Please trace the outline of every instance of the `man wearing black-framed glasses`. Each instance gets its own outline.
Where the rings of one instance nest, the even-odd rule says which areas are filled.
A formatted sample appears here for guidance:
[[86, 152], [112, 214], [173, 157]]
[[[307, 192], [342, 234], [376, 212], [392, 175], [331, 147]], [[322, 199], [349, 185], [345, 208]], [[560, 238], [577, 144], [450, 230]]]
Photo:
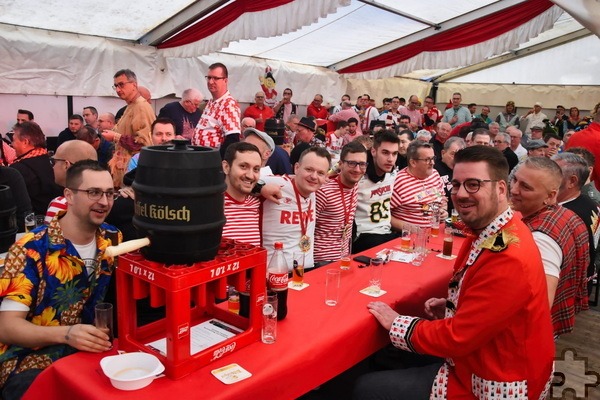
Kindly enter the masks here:
[[241, 111], [238, 103], [228, 90], [228, 71], [226, 66], [221, 63], [215, 63], [209, 66], [207, 75], [205, 77], [207, 83], [207, 87], [212, 97], [208, 102], [196, 127], [191, 144], [219, 149], [223, 158], [227, 145], [240, 141], [241, 131]]
[[440, 213], [441, 218], [446, 218], [447, 202], [444, 192], [444, 184], [439, 174], [434, 168], [436, 158], [431, 143], [415, 140], [407, 147], [407, 167], [398, 172], [394, 185], [394, 191], [391, 203], [392, 227], [398, 231], [408, 228], [413, 225], [424, 227], [430, 226], [433, 212]]
[[471, 397], [488, 398], [493, 386], [495, 396], [510, 397], [517, 393], [527, 393], [527, 398], [545, 398], [553, 376], [554, 345], [545, 279], [541, 258], [530, 231], [519, 218], [515, 218], [508, 205], [508, 165], [500, 150], [487, 146], [474, 146], [458, 151], [456, 155], [453, 182], [456, 190], [451, 197], [469, 233], [458, 253], [448, 288], [447, 298], [432, 298], [426, 301], [424, 306], [427, 319], [397, 313], [387, 304], [378, 300], [367, 305], [368, 309], [389, 333], [393, 345], [404, 351], [441, 357], [437, 360], [425, 360], [417, 367], [373, 373], [360, 378], [355, 389], [354, 398], [391, 398], [399, 393], [408, 398], [463, 398]]
[[94, 160], [84, 160], [74, 164], [67, 172], [65, 195], [69, 206], [67, 212], [54, 218], [48, 226], [39, 227], [30, 232], [10, 248], [5, 263], [6, 269], [0, 278], [0, 340], [7, 348], [0, 355], [0, 390], [3, 398], [19, 399], [40, 372], [51, 363], [76, 351], [84, 351], [98, 353], [106, 351], [112, 347], [108, 332], [94, 327], [94, 309], [96, 304], [102, 301], [110, 281], [113, 268], [113, 260], [104, 256], [104, 249], [113, 242], [107, 239], [108, 230], [116, 232], [114, 240], [118, 242], [118, 231], [103, 222], [112, 206], [114, 189], [111, 174]]

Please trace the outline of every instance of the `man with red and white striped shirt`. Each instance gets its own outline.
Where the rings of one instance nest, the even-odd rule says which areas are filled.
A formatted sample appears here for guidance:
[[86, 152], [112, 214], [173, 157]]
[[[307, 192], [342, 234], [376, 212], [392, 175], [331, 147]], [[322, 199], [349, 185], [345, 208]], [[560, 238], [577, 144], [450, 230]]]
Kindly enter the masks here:
[[393, 196], [391, 202], [392, 225], [397, 231], [412, 225], [424, 227], [430, 226], [432, 209], [436, 203], [441, 211], [446, 209], [446, 202], [443, 182], [439, 174], [434, 168], [435, 157], [433, 148], [431, 144], [415, 140], [408, 146], [407, 153], [408, 166], [399, 172], [395, 179]]
[[316, 216], [314, 262], [322, 263], [339, 259], [343, 256], [349, 254], [349, 245], [352, 234], [352, 230], [357, 204], [357, 184], [363, 176], [367, 167], [367, 151], [361, 143], [351, 142], [343, 147], [340, 156], [339, 167], [340, 173], [322, 186], [316, 193]]
[[[97, 161], [97, 153], [93, 146], [86, 142], [81, 140], [71, 140], [61, 144], [57, 149], [55, 155], [49, 159], [54, 169], [53, 170], [56, 184], [63, 188], [66, 186], [66, 174], [68, 169], [75, 163], [79, 161], [88, 159]], [[67, 210], [67, 199], [63, 196], [58, 196], [51, 201], [46, 212], [45, 223], [49, 224], [53, 217], [61, 211]]]
[[258, 246], [261, 246], [261, 233], [259, 228], [260, 212], [260, 199], [250, 194], [259, 179], [262, 162], [261, 153], [255, 145], [247, 142], [239, 142], [230, 145], [225, 152], [222, 164], [227, 187], [224, 197], [224, 210], [226, 221], [223, 231], [222, 236]]
[[192, 144], [220, 149], [221, 155], [223, 155], [228, 145], [240, 141], [241, 125], [240, 126], [241, 114], [239, 104], [228, 91], [228, 71], [226, 66], [221, 63], [216, 63], [209, 66], [208, 75], [205, 76], [207, 83], [207, 87], [212, 97], [207, 104], [197, 126], [192, 140]]

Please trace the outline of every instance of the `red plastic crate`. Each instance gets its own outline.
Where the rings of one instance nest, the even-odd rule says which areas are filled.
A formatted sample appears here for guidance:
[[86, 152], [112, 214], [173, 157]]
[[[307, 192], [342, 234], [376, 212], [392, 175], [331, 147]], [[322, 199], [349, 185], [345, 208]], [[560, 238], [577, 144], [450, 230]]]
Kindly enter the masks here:
[[[166, 375], [173, 379], [179, 379], [221, 357], [260, 339], [262, 319], [261, 308], [266, 288], [266, 249], [224, 238], [219, 251], [214, 260], [196, 263], [191, 266], [171, 265], [148, 261], [138, 251], [119, 256], [117, 272], [117, 289], [119, 348], [128, 351], [143, 351], [156, 355], [166, 367]], [[190, 355], [190, 327], [214, 317], [239, 328], [244, 332], [194, 354]], [[226, 285], [234, 285], [238, 291], [245, 291], [248, 272], [250, 279], [250, 304], [249, 319], [227, 311], [226, 303], [217, 305], [214, 300], [226, 298]], [[151, 307], [166, 306], [166, 318], [141, 326], [137, 325], [136, 300], [148, 297]], [[150, 342], [166, 337], [166, 355], [145, 345]]]

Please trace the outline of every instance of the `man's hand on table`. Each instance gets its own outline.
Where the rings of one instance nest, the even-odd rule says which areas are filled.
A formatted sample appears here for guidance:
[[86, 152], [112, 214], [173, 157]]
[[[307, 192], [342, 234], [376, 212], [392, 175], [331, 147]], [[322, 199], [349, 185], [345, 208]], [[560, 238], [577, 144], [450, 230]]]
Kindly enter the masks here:
[[444, 298], [431, 298], [425, 302], [425, 311], [426, 315], [432, 319], [442, 319], [445, 317], [446, 299]]
[[367, 307], [370, 313], [374, 315], [379, 322], [386, 330], [390, 331], [393, 321], [400, 315], [394, 311], [391, 307], [386, 304], [382, 302], [372, 302], [367, 305]]
[[81, 351], [85, 351], [95, 353], [103, 352], [111, 349], [112, 347], [108, 334], [92, 325], [86, 324], [77, 324], [68, 327], [67, 333], [65, 336], [65, 343]]

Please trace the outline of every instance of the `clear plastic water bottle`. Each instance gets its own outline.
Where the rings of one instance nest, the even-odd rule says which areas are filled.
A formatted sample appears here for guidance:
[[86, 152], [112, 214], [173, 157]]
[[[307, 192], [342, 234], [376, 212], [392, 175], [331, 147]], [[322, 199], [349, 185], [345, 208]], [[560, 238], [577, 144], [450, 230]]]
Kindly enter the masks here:
[[288, 266], [283, 253], [283, 244], [280, 242], [274, 242], [274, 252], [268, 265], [267, 276], [267, 288], [275, 292], [278, 299], [277, 320], [282, 320], [286, 317], [287, 313], [288, 278]]

